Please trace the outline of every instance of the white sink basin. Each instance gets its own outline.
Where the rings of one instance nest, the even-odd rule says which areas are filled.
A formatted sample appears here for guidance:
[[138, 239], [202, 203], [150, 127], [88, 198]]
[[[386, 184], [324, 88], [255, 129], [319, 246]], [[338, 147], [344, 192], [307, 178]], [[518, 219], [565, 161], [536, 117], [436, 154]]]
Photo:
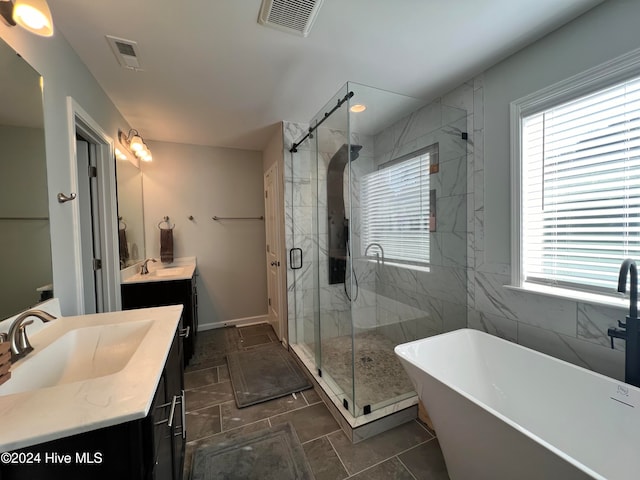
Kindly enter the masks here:
[[139, 320], [130, 322], [83, 327], [70, 330], [39, 351], [35, 350], [23, 359], [19, 360], [11, 370], [11, 379], [0, 387], [0, 396], [12, 394], [102, 377], [119, 372], [125, 367], [151, 328], [153, 320]]
[[152, 271], [149, 275], [154, 275], [160, 277], [178, 276], [183, 275], [185, 271], [185, 267], [173, 267], [169, 268], [163, 268]]

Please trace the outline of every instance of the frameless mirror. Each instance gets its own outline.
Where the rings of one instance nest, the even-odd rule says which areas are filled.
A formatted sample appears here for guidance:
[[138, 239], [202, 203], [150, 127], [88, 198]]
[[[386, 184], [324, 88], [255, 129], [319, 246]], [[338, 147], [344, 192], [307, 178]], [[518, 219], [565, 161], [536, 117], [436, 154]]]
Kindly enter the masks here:
[[0, 245], [0, 263], [2, 270], [0, 277], [0, 320], [4, 319], [31, 307], [40, 301], [53, 296], [51, 249], [42, 97], [41, 76], [7, 44], [0, 40]]
[[118, 226], [120, 261], [120, 268], [123, 269], [144, 259], [145, 254], [144, 245], [144, 227], [142, 181], [142, 171], [129, 160], [116, 159], [117, 200], [119, 221]]

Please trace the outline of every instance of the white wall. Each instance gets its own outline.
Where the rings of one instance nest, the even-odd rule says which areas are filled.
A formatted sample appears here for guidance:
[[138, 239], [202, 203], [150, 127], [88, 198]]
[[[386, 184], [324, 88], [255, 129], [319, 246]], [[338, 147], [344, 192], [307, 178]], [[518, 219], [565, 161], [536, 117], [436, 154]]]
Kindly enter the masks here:
[[80, 282], [73, 268], [76, 258], [76, 243], [78, 239], [74, 238], [72, 210], [69, 203], [60, 204], [55, 200], [58, 192], [70, 193], [71, 189], [71, 169], [73, 154], [69, 142], [69, 128], [67, 124], [67, 96], [71, 96], [112, 138], [117, 139], [117, 128], [127, 130], [129, 126], [102, 89], [59, 31], [51, 38], [38, 37], [18, 27], [9, 27], [0, 20], [0, 37], [15, 50], [44, 77], [44, 111], [45, 141], [47, 156], [47, 178], [52, 251], [54, 294], [60, 298], [62, 313], [68, 315], [77, 313], [77, 286]]
[[636, 0], [610, 0], [493, 67], [462, 87], [468, 91], [466, 108], [472, 110], [474, 155], [468, 189], [473, 192], [469, 204], [469, 217], [473, 222], [473, 229], [469, 239], [469, 255], [468, 324], [551, 355], [617, 378], [624, 378], [624, 342], [616, 341], [616, 350], [610, 350], [607, 328], [615, 325], [617, 319], [624, 319], [624, 310], [503, 289], [510, 281], [510, 173], [509, 104], [514, 100], [640, 47], [637, 23], [640, 18], [640, 2]]
[[266, 315], [267, 309], [265, 238], [264, 220], [243, 220], [213, 221], [212, 216], [255, 217], [264, 216], [263, 181], [263, 161], [261, 152], [151, 141], [147, 143], [153, 154], [152, 163], [142, 163], [146, 253], [148, 257], [159, 257], [159, 236], [158, 223], [167, 215], [174, 225], [174, 257], [197, 256], [199, 321], [201, 326], [221, 325], [230, 321]]

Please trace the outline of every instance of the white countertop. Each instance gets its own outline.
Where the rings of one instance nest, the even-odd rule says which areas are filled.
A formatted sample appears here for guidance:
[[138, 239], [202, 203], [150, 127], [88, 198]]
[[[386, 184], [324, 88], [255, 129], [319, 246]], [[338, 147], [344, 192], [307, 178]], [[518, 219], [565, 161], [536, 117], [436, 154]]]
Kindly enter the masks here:
[[121, 284], [144, 283], [149, 283], [166, 281], [187, 280], [193, 277], [196, 267], [196, 257], [183, 257], [175, 259], [172, 263], [162, 263], [158, 260], [157, 262], [147, 262], [149, 274], [140, 275], [141, 264], [137, 264], [121, 271]]
[[[12, 378], [0, 387], [0, 452], [21, 448], [68, 436], [143, 418], [147, 416], [182, 313], [183, 306], [167, 306], [71, 317], [61, 317], [48, 323], [30, 338], [34, 351], [11, 366]], [[115, 373], [85, 380], [11, 394], [2, 394], [1, 389], [20, 377], [20, 366], [64, 334], [88, 326], [107, 326], [132, 322], [142, 322], [150, 320], [150, 326], [126, 365]], [[100, 365], [87, 367], [99, 369]]]

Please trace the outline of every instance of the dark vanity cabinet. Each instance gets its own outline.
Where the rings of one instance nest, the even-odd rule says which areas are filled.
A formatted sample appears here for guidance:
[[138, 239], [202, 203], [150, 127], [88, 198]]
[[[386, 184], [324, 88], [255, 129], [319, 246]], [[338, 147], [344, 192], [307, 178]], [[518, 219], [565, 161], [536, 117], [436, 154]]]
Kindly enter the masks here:
[[[15, 458], [17, 463], [0, 462], [0, 480], [27, 480], [80, 479], [103, 480], [125, 479], [130, 480], [181, 480], [186, 444], [182, 340], [176, 333], [147, 417], [75, 435], [10, 452]], [[39, 421], [36, 413], [32, 421]]]
[[179, 304], [184, 305], [183, 318], [183, 329], [181, 333], [184, 338], [184, 362], [186, 367], [194, 352], [196, 343], [198, 322], [196, 280], [195, 275], [189, 279], [122, 284], [121, 288], [122, 296], [122, 306], [124, 310], [149, 307], [175, 305]]

